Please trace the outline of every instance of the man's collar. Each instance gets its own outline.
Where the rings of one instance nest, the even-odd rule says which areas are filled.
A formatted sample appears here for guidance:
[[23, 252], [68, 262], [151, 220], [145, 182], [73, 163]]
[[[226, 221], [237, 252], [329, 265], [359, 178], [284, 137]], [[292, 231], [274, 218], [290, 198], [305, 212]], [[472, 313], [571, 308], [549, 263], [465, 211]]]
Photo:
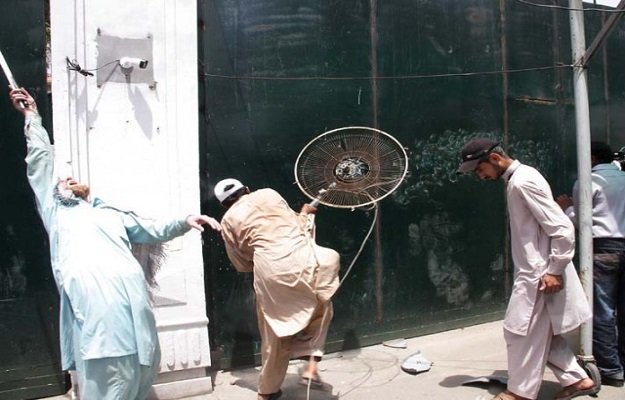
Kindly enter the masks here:
[[598, 164], [593, 167], [592, 166], [592, 171], [605, 170], [617, 170], [619, 169], [615, 164], [611, 163], [600, 163], [602, 164]]
[[510, 178], [516, 169], [521, 165], [520, 161], [516, 160], [514, 160], [509, 166], [504, 173], [503, 173], [501, 178], [508, 182]]

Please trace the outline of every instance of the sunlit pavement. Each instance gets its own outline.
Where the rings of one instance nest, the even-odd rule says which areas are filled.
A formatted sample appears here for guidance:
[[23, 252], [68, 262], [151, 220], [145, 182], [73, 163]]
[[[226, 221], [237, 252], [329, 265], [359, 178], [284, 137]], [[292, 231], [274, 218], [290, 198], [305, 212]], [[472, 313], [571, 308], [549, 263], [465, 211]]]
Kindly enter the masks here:
[[[280, 400], [316, 400], [357, 399], [386, 400], [405, 399], [488, 400], [505, 388], [499, 383], [484, 383], [469, 385], [462, 385], [467, 379], [489, 376], [506, 376], [506, 355], [501, 321], [499, 321], [406, 340], [407, 348], [396, 348], [378, 345], [345, 352], [328, 354], [321, 363], [321, 376], [325, 383], [325, 390], [311, 390], [308, 395], [306, 386], [298, 384], [298, 371], [304, 364], [300, 361], [292, 361], [282, 388], [283, 394]], [[258, 367], [228, 371], [215, 371], [213, 375], [214, 390], [211, 394], [185, 399], [190, 400], [204, 399], [233, 400], [254, 399], [258, 373]], [[414, 375], [402, 371], [401, 364], [409, 356], [419, 350], [433, 365], [429, 371]], [[547, 369], [539, 400], [552, 399], [561, 388], [552, 373]], [[603, 387], [596, 399], [625, 400], [625, 388]], [[68, 399], [68, 396], [57, 396], [54, 400]]]

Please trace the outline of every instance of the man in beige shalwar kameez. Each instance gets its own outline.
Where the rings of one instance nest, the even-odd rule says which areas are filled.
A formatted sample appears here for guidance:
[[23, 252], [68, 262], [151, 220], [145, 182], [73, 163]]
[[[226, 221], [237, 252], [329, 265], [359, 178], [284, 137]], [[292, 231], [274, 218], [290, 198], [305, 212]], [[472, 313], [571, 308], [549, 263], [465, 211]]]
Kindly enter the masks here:
[[458, 173], [475, 172], [481, 179], [492, 180], [502, 178], [506, 183], [506, 195], [510, 224], [511, 249], [514, 266], [514, 282], [504, 321], [504, 335], [508, 352], [508, 388], [492, 400], [514, 400], [537, 399], [545, 367], [549, 366], [564, 389], [555, 396], [556, 400], [565, 400], [584, 395], [594, 394], [599, 390], [578, 363], [562, 334], [572, 331], [592, 316], [590, 308], [571, 260], [574, 254], [574, 229], [572, 224], [554, 200], [549, 184], [537, 170], [507, 156], [497, 141], [485, 138], [478, 138], [468, 142], [462, 150], [462, 161]]
[[304, 358], [310, 361], [302, 374], [302, 383], [319, 384], [317, 364], [323, 354], [326, 337], [333, 311], [330, 299], [338, 287], [339, 254], [333, 250], [316, 245], [314, 241], [314, 207], [305, 204], [300, 213], [296, 213], [278, 193], [271, 189], [262, 189], [251, 192], [236, 179], [225, 179], [215, 185], [215, 195], [227, 210], [222, 220], [222, 233], [228, 257], [239, 272], [253, 272], [258, 322], [262, 343], [261, 353], [262, 365], [259, 380], [258, 399], [278, 398], [290, 358]]

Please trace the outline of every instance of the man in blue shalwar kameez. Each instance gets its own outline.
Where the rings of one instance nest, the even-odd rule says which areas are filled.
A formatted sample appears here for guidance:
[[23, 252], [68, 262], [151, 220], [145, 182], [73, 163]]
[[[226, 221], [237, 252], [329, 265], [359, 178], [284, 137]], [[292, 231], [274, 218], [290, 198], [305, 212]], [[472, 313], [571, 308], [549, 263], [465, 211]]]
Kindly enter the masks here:
[[36, 198], [37, 208], [49, 235], [52, 271], [61, 297], [60, 326], [62, 369], [77, 371], [80, 397], [87, 400], [106, 399], [116, 400], [145, 399], [159, 370], [160, 352], [155, 322], [143, 269], [131, 251], [131, 243], [156, 244], [181, 236], [192, 228], [202, 231], [201, 224], [209, 224], [214, 230], [221, 230], [217, 220], [204, 215], [194, 215], [167, 222], [144, 219], [131, 212], [110, 207], [97, 198], [92, 202], [88, 201], [89, 187], [70, 178], [57, 180], [54, 173], [54, 153], [33, 99], [24, 89], [11, 90], [10, 96], [15, 108], [25, 116], [25, 134], [27, 142], [27, 176]]

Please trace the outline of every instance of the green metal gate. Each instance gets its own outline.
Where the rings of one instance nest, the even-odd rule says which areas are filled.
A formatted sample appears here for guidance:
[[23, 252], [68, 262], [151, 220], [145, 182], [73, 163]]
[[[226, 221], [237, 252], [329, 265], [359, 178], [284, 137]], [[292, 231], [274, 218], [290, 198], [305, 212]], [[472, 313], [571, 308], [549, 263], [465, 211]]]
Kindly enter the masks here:
[[[515, 1], [472, 0], [199, 0], [200, 32], [200, 136], [204, 211], [218, 216], [222, 213], [210, 191], [219, 178], [240, 177], [253, 189], [270, 186], [282, 193], [296, 210], [306, 200], [293, 183], [293, 166], [300, 149], [312, 138], [329, 129], [352, 125], [376, 126], [396, 137], [410, 152], [410, 174], [397, 193], [381, 202], [380, 228], [335, 299], [335, 315], [329, 338], [329, 351], [375, 343], [387, 338], [412, 336], [500, 318], [506, 304], [511, 272], [507, 246], [503, 187], [456, 176], [459, 149], [467, 139], [483, 134], [501, 139], [515, 157], [540, 169], [552, 184], [555, 193], [570, 192], [575, 176], [574, 110], [572, 99], [570, 57], [568, 12], [531, 7]], [[252, 363], [259, 352], [250, 276], [238, 275], [232, 268], [218, 239], [206, 240], [206, 284], [212, 345], [223, 350], [222, 366]], [[621, 25], [608, 41], [605, 61], [596, 58], [590, 68], [593, 139], [625, 143], [625, 98], [622, 62], [625, 30]], [[351, 212], [322, 208], [318, 216], [318, 241], [341, 252], [344, 269], [349, 264], [368, 228], [371, 216], [367, 211]], [[588, 38], [601, 28], [600, 14], [586, 14]]]

